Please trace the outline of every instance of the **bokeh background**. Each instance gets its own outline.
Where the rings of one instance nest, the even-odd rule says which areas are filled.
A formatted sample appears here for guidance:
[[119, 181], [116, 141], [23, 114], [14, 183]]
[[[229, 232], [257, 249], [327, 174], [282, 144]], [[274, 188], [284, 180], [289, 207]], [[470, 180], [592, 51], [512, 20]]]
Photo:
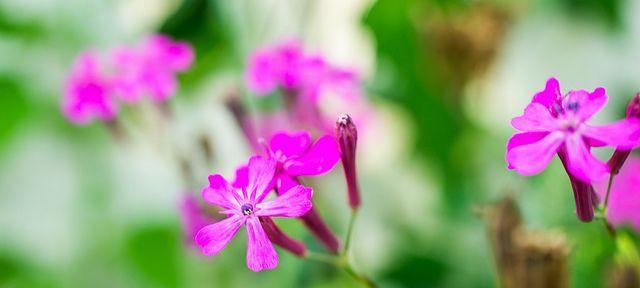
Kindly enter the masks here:
[[[176, 208], [185, 191], [195, 193], [200, 188], [183, 185], [175, 155], [186, 154], [198, 165], [192, 170], [199, 184], [205, 185], [208, 173], [218, 172], [229, 176], [251, 153], [223, 100], [226, 92], [234, 88], [251, 101], [242, 78], [248, 55], [257, 47], [292, 38], [300, 39], [308, 49], [322, 53], [332, 62], [355, 69], [363, 76], [368, 101], [375, 110], [375, 120], [361, 136], [358, 157], [364, 206], [354, 232], [354, 257], [357, 267], [385, 287], [493, 287], [498, 284], [484, 223], [473, 210], [511, 193], [522, 208], [527, 228], [556, 229], [565, 233], [571, 246], [570, 269], [572, 287], [602, 287], [615, 246], [598, 224], [581, 224], [574, 215], [572, 192], [560, 163], [556, 159], [542, 174], [527, 178], [505, 169], [504, 146], [512, 130], [508, 120], [520, 113], [535, 91], [542, 89], [547, 78], [556, 76], [565, 90], [604, 86], [610, 98], [609, 106], [595, 120], [604, 122], [623, 116], [626, 102], [640, 88], [640, 1], [622, 0], [496, 0], [478, 1], [456, 0], [217, 0], [1, 0], [0, 5], [0, 287], [357, 287], [355, 282], [336, 268], [301, 260], [279, 250], [281, 262], [277, 270], [253, 273], [244, 266], [244, 236], [234, 240], [218, 257], [205, 258], [184, 241]], [[123, 112], [132, 135], [126, 143], [115, 141], [100, 123], [78, 128], [62, 118], [59, 107], [64, 80], [76, 55], [87, 48], [105, 51], [158, 31], [192, 43], [198, 56], [192, 69], [180, 77], [181, 88], [170, 104], [174, 113], [172, 121], [159, 126], [150, 106], [131, 108]], [[349, 212], [340, 168], [316, 181], [316, 204], [336, 232], [344, 234]], [[295, 220], [278, 221], [285, 230], [317, 250], [322, 249]], [[202, 137], [212, 143], [214, 159], [208, 163], [197, 151]]]

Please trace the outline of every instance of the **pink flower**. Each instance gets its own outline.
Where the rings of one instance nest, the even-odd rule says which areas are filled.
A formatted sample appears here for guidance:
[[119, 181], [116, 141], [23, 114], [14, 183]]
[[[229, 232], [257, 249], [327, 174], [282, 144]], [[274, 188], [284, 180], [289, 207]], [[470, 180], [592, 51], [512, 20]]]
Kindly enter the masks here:
[[154, 35], [147, 38], [137, 47], [121, 47], [112, 53], [116, 74], [114, 78], [115, 86], [123, 100], [132, 103], [139, 101], [142, 96], [149, 95], [155, 102], [163, 102], [175, 94], [178, 85], [175, 73], [186, 71], [191, 65], [194, 59], [194, 54], [190, 45], [184, 42], [175, 42], [165, 35]]
[[247, 233], [247, 254], [246, 259], [247, 265], [251, 270], [256, 272], [266, 269], [274, 269], [278, 263], [278, 256], [260, 223], [259, 217], [299, 217], [307, 213], [312, 207], [311, 198], [313, 189], [298, 185], [293, 187], [273, 200], [264, 201], [271, 188], [276, 169], [276, 162], [272, 159], [266, 159], [260, 156], [254, 156], [249, 161], [247, 168], [247, 185], [241, 188], [234, 187], [218, 174], [209, 176], [209, 185], [203, 189], [202, 196], [207, 202], [225, 209], [221, 212], [229, 217], [219, 222], [203, 227], [197, 234], [195, 238], [196, 243], [202, 248], [202, 252], [207, 255], [214, 255], [223, 249], [237, 233], [242, 226], [246, 225]]
[[321, 55], [306, 55], [298, 41], [292, 40], [275, 46], [258, 49], [250, 56], [245, 78], [249, 89], [260, 96], [268, 94], [278, 88], [294, 92], [304, 99], [306, 104], [316, 104], [321, 94], [329, 92], [348, 99], [361, 98], [360, 80], [356, 72], [330, 65]]
[[[299, 184], [298, 179], [299, 176], [314, 176], [323, 174], [333, 169], [339, 160], [340, 155], [336, 141], [330, 135], [325, 135], [312, 144], [310, 134], [304, 131], [294, 133], [278, 132], [273, 135], [265, 149], [271, 158], [277, 160], [277, 166], [275, 180], [276, 191], [279, 193], [286, 191]], [[331, 253], [338, 253], [340, 245], [339, 241], [317, 211], [312, 208], [309, 212], [302, 217], [302, 221], [318, 240], [320, 240]]]
[[549, 78], [544, 90], [535, 94], [532, 101], [526, 108], [523, 115], [513, 119], [511, 123], [515, 128], [521, 131], [512, 136], [507, 145], [506, 159], [509, 167], [524, 175], [533, 175], [542, 171], [558, 151], [562, 150], [566, 151], [566, 164], [568, 172], [579, 180], [589, 183], [599, 180], [610, 171], [608, 166], [590, 153], [590, 147], [608, 146], [625, 149], [629, 149], [638, 145], [640, 141], [638, 133], [640, 126], [639, 119], [623, 119], [608, 125], [596, 126], [585, 123], [602, 108], [607, 101], [604, 88], [598, 88], [591, 92], [584, 90], [571, 90], [564, 97], [560, 94], [559, 83], [555, 78]]
[[95, 118], [104, 121], [111, 121], [116, 117], [118, 110], [117, 105], [111, 94], [112, 87], [110, 82], [101, 70], [98, 56], [92, 52], [86, 52], [79, 55], [66, 82], [64, 96], [61, 105], [62, 111], [65, 117], [69, 119], [72, 123], [82, 125], [90, 123]]
[[[607, 213], [607, 220], [615, 226], [631, 225], [636, 231], [640, 231], [640, 204], [640, 172], [640, 158], [632, 155], [627, 160], [625, 164], [620, 170], [619, 174], [614, 178], [610, 192]], [[604, 199], [606, 192], [608, 181], [604, 180], [596, 184], [596, 190], [600, 198]]]
[[295, 133], [278, 132], [273, 135], [265, 149], [269, 156], [277, 161], [276, 178], [276, 184], [278, 188], [283, 187], [284, 183], [289, 183], [298, 176], [314, 176], [323, 174], [331, 170], [336, 165], [340, 158], [339, 150], [335, 139], [329, 135], [325, 135], [312, 144], [310, 133], [304, 131], [294, 132]]

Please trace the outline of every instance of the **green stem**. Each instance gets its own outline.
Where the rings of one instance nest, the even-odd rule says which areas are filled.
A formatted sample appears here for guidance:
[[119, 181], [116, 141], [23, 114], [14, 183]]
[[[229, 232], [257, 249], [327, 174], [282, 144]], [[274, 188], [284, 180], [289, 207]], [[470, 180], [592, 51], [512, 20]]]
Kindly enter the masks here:
[[313, 252], [311, 251], [307, 251], [304, 257], [306, 259], [331, 265], [336, 266], [342, 266], [342, 263], [340, 263], [340, 259], [332, 255]]
[[606, 213], [607, 213], [607, 209], [609, 197], [613, 181], [615, 175], [612, 172], [609, 177], [609, 179], [606, 192], [604, 201], [603, 206], [601, 210], [601, 216], [602, 222], [610, 236], [615, 239], [616, 237], [616, 232], [615, 230], [608, 221]]
[[365, 276], [356, 272], [351, 265], [347, 262], [345, 266], [346, 267], [343, 267], [344, 271], [356, 280], [365, 286], [370, 288], [374, 288], [378, 286], [371, 280]]
[[370, 279], [354, 270], [353, 266], [351, 264], [346, 256], [336, 256], [308, 251], [304, 257], [305, 259], [331, 265], [344, 271], [355, 280], [367, 287], [373, 288], [378, 286]]
[[354, 208], [351, 212], [351, 214], [348, 226], [347, 233], [345, 237], [345, 243], [343, 248], [342, 255], [346, 255], [349, 251], [352, 237], [352, 233], [354, 224], [357, 214], [358, 211]]

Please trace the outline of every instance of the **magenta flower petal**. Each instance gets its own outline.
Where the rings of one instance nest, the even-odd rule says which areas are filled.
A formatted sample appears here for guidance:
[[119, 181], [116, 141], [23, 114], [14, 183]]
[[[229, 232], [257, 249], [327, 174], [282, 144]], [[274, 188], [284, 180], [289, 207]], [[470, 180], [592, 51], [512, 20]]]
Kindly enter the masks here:
[[279, 196], [273, 200], [260, 203], [255, 206], [259, 209], [255, 214], [258, 216], [263, 216], [292, 217], [299, 217], [304, 215], [311, 209], [312, 205], [311, 198], [313, 193], [312, 189], [301, 185], [297, 185]]
[[262, 202], [264, 198], [273, 187], [273, 181], [275, 173], [276, 162], [272, 159], [263, 158], [262, 156], [254, 156], [249, 160], [248, 169], [248, 184], [246, 189], [249, 194], [249, 199], [255, 200], [256, 203]]
[[257, 217], [247, 218], [246, 224], [247, 228], [247, 254], [246, 259], [247, 265], [253, 272], [258, 272], [264, 269], [268, 270], [273, 269], [277, 266], [279, 261], [278, 256], [271, 242], [268, 238]]
[[560, 132], [551, 132], [539, 141], [526, 145], [519, 146], [507, 151], [507, 162], [509, 163], [509, 167], [512, 167], [521, 174], [526, 175], [530, 175], [537, 174], [545, 168], [552, 158], [564, 140], [564, 135]]
[[[525, 132], [521, 133], [516, 133], [508, 140], [507, 145], [507, 152], [516, 147], [527, 145], [537, 142], [544, 138], [550, 132]], [[508, 152], [505, 155], [505, 160], [508, 165], [508, 169], [515, 169], [510, 163], [507, 158]]]
[[275, 184], [277, 188], [277, 192], [278, 194], [282, 194], [294, 187], [300, 185], [300, 183], [299, 183], [288, 175], [284, 173], [279, 173], [276, 178], [276, 182]]
[[596, 88], [592, 93], [585, 90], [573, 90], [569, 92], [563, 101], [563, 107], [573, 113], [582, 121], [586, 121], [602, 109], [607, 102], [608, 98], [603, 88]]
[[335, 140], [332, 136], [326, 135], [316, 141], [309, 151], [301, 157], [286, 163], [285, 169], [288, 174], [293, 176], [304, 175], [319, 175], [328, 172], [336, 165], [340, 158], [340, 154], [338, 146]]
[[230, 241], [236, 234], [245, 221], [243, 217], [238, 215], [234, 215], [216, 223], [206, 226], [199, 230], [195, 237], [195, 241], [202, 249], [202, 253], [208, 255], [214, 255], [227, 246]]
[[596, 158], [591, 154], [588, 147], [580, 136], [573, 135], [566, 138], [567, 160], [567, 167], [570, 173], [575, 177], [587, 183], [600, 180], [608, 171], [607, 165]]
[[586, 126], [583, 132], [584, 137], [585, 136], [602, 142], [609, 146], [622, 149], [630, 149], [640, 144], [640, 119], [634, 118], [626, 118], [628, 119], [623, 119], [610, 124], [599, 126]]
[[542, 105], [537, 103], [531, 103], [525, 108], [524, 115], [517, 117], [513, 118], [511, 122], [512, 126], [517, 129], [523, 131], [531, 132], [544, 131], [551, 131], [558, 128], [557, 122], [556, 122], [554, 117], [550, 113], [548, 109]]
[[222, 207], [226, 209], [239, 209], [240, 197], [233, 186], [232, 186], [219, 174], [209, 175], [209, 185], [203, 188], [202, 193], [203, 199], [209, 203]]
[[243, 165], [236, 169], [235, 178], [233, 185], [234, 187], [239, 188], [247, 187], [248, 185], [248, 169], [246, 165]]
[[303, 131], [293, 133], [279, 132], [273, 135], [270, 140], [269, 146], [273, 153], [277, 154], [279, 150], [283, 156], [289, 157], [294, 156], [301, 155], [308, 150], [311, 143], [311, 137], [307, 131]]
[[525, 132], [521, 133], [517, 133], [513, 135], [508, 141], [507, 146], [507, 151], [520, 146], [531, 144], [537, 142], [542, 139], [550, 133], [548, 132]]
[[546, 83], [545, 89], [542, 91], [535, 94], [532, 101], [534, 103], [538, 103], [548, 108], [553, 106], [553, 105], [558, 99], [562, 97], [558, 80], [555, 78], [549, 78]]

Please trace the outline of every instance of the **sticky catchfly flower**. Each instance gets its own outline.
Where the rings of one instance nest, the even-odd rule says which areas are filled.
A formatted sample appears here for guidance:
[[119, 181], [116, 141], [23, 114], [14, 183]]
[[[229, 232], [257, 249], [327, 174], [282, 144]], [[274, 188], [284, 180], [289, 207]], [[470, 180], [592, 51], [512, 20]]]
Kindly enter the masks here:
[[228, 216], [225, 220], [206, 226], [199, 230], [195, 238], [196, 243], [201, 247], [203, 253], [207, 255], [214, 255], [221, 251], [237, 233], [242, 226], [246, 226], [247, 234], [247, 252], [246, 259], [247, 265], [251, 270], [256, 272], [265, 269], [274, 269], [278, 263], [278, 256], [273, 246], [260, 222], [259, 217], [299, 217], [307, 213], [312, 207], [311, 199], [312, 189], [299, 185], [293, 187], [273, 200], [264, 200], [272, 187], [272, 183], [276, 170], [276, 162], [272, 159], [267, 159], [260, 156], [254, 156], [249, 161], [247, 168], [247, 186], [240, 188], [236, 188], [229, 183], [219, 174], [209, 176], [209, 185], [203, 189], [202, 194], [205, 201], [222, 208], [222, 213]]
[[112, 95], [112, 87], [109, 80], [102, 70], [98, 56], [92, 52], [86, 52], [79, 55], [66, 82], [64, 93], [64, 97], [61, 103], [62, 111], [65, 117], [75, 124], [83, 125], [89, 123], [94, 119], [98, 119], [102, 121], [111, 121], [116, 117], [118, 109], [116, 102]]
[[[316, 176], [326, 173], [335, 167], [340, 158], [338, 147], [334, 138], [328, 135], [322, 137], [312, 144], [310, 133], [303, 131], [293, 133], [281, 132], [275, 133], [271, 138], [268, 144], [265, 145], [265, 149], [268, 155], [277, 162], [275, 181], [276, 192], [280, 193], [287, 191], [292, 187], [299, 184], [298, 176]], [[319, 214], [315, 209], [312, 209], [302, 217], [303, 222], [309, 229], [327, 248], [330, 252], [338, 253], [340, 245], [336, 236], [329, 228]]]
[[123, 100], [132, 103], [139, 101], [144, 96], [150, 96], [155, 102], [163, 102], [174, 95], [178, 86], [176, 74], [188, 70], [194, 59], [194, 53], [190, 45], [185, 42], [177, 42], [164, 35], [153, 35], [146, 38], [136, 47], [121, 47], [115, 50], [112, 55], [115, 68], [114, 84]]
[[[608, 205], [606, 212], [607, 220], [614, 226], [620, 226], [629, 225], [637, 231], [640, 231], [640, 214], [637, 212], [640, 211], [640, 172], [640, 158], [632, 155], [627, 159], [626, 163], [620, 170], [612, 184]], [[595, 185], [598, 193], [602, 198], [605, 197], [608, 181], [601, 181]]]
[[523, 115], [513, 119], [511, 123], [516, 129], [521, 131], [512, 136], [507, 145], [506, 159], [509, 167], [524, 175], [531, 175], [539, 173], [548, 165], [554, 154], [561, 150], [566, 151], [566, 165], [569, 173], [579, 180], [589, 183], [599, 180], [610, 171], [607, 165], [592, 155], [590, 151], [591, 147], [607, 146], [623, 149], [629, 149], [638, 145], [640, 124], [638, 119], [623, 119], [608, 125], [598, 126], [590, 125], [586, 123], [591, 117], [601, 110], [607, 101], [607, 97], [603, 88], [598, 88], [591, 92], [584, 90], [571, 90], [563, 97], [560, 93], [559, 83], [554, 77], [547, 81], [546, 88], [542, 91], [535, 94], [531, 103], [526, 107]]

